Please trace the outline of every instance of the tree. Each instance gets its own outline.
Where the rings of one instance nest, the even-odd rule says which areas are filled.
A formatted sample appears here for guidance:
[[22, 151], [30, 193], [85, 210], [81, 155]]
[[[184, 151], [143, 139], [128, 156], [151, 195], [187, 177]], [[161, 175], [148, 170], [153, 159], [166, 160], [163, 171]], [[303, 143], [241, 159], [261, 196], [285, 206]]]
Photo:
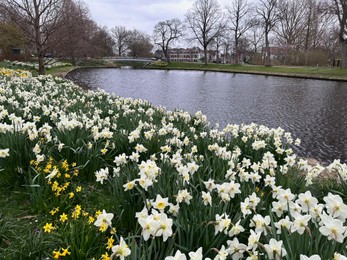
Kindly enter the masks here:
[[188, 28], [192, 31], [193, 35], [193, 39], [197, 40], [203, 48], [204, 52], [204, 61], [207, 65], [207, 46], [211, 43], [213, 39], [220, 35], [224, 27], [223, 15], [220, 6], [216, 0], [197, 0], [189, 11], [186, 15], [186, 23]]
[[25, 47], [26, 43], [24, 35], [21, 32], [13, 23], [7, 22], [0, 22], [0, 50], [2, 51], [2, 55], [7, 58], [11, 57], [12, 55], [12, 49], [17, 48], [21, 48]]
[[[95, 26], [94, 22], [90, 18], [89, 9], [84, 3], [80, 1], [76, 2], [72, 0], [66, 0], [63, 13], [64, 25], [55, 32], [50, 39], [52, 51], [56, 57], [69, 58], [74, 65], [77, 58], [84, 57], [91, 53], [93, 48], [92, 44], [90, 41], [90, 35], [92, 35], [91, 31], [95, 30]], [[63, 35], [65, 37], [60, 37]], [[54, 39], [57, 37], [59, 39]], [[56, 44], [54, 45], [54, 41]]]
[[[304, 39], [303, 48], [305, 52], [305, 60], [304, 64], [307, 65], [311, 59], [316, 60], [316, 57], [312, 57], [316, 52], [320, 52], [324, 51], [328, 54], [325, 55], [333, 57], [335, 56], [335, 52], [339, 47], [336, 48], [336, 43], [338, 39], [336, 31], [337, 17], [332, 13], [327, 11], [328, 9], [324, 6], [322, 1], [318, 0], [307, 0], [307, 7], [305, 19], [305, 24]], [[317, 65], [317, 62], [313, 63]]]
[[151, 55], [151, 51], [153, 47], [150, 37], [146, 34], [135, 29], [135, 30], [130, 31], [127, 43], [130, 52], [129, 55], [135, 57], [150, 57]]
[[303, 37], [306, 26], [305, 20], [306, 18], [306, 14], [308, 10], [308, 6], [306, 1], [298, 0], [294, 0], [290, 1], [286, 0], [280, 0], [278, 4], [278, 25], [275, 31], [279, 42], [282, 45], [289, 45], [294, 46], [298, 49], [302, 45], [304, 41], [304, 37]]
[[345, 0], [333, 0], [332, 9], [333, 11], [336, 15], [338, 19], [339, 25], [339, 31], [338, 33], [341, 51], [341, 67], [346, 68], [347, 68], [347, 1]]
[[39, 74], [45, 74], [45, 68], [44, 57], [47, 50], [51, 47], [48, 43], [53, 34], [64, 25], [63, 15], [65, 0], [44, 0], [46, 1], [38, 0], [0, 0], [11, 18], [13, 23], [17, 25], [36, 50], [39, 66]]
[[252, 46], [252, 49], [254, 53], [257, 53], [260, 46], [261, 46], [263, 38], [264, 38], [264, 33], [262, 29], [258, 24], [250, 29], [249, 36], [250, 45]]
[[270, 46], [269, 35], [276, 25], [278, 18], [277, 4], [278, 0], [259, 0], [259, 3], [256, 9], [257, 13], [259, 16], [259, 20], [262, 26], [264, 31], [265, 43], [266, 54], [265, 59], [265, 66], [271, 66], [271, 59]]
[[123, 56], [126, 52], [128, 49], [127, 43], [130, 32], [125, 27], [121, 26], [116, 26], [111, 29], [111, 33], [113, 37], [115, 49], [116, 49], [118, 56]]
[[105, 27], [101, 27], [97, 26], [93, 36], [91, 39], [91, 42], [94, 47], [95, 55], [96, 56], [100, 57], [111, 56], [114, 54], [113, 51], [113, 47], [114, 43], [113, 38], [108, 32], [107, 28]]
[[220, 48], [224, 45], [226, 40], [224, 35], [220, 34], [218, 36], [214, 38], [211, 42], [211, 44], [214, 48], [216, 52], [216, 63], [219, 63], [220, 61], [220, 57], [219, 52], [220, 54]]
[[183, 27], [182, 22], [178, 19], [172, 19], [170, 20], [162, 21], [158, 23], [155, 25], [153, 34], [154, 36], [154, 40], [155, 44], [159, 46], [162, 50], [164, 55], [168, 62], [170, 62], [168, 52], [170, 43], [174, 41], [183, 35]]
[[230, 25], [231, 23], [230, 29], [233, 33], [234, 42], [235, 58], [235, 63], [239, 63], [240, 59], [240, 55], [239, 42], [240, 38], [251, 28], [255, 25], [256, 21], [255, 20], [250, 13], [251, 8], [250, 7], [246, 0], [232, 0], [231, 6], [227, 6], [229, 17]]

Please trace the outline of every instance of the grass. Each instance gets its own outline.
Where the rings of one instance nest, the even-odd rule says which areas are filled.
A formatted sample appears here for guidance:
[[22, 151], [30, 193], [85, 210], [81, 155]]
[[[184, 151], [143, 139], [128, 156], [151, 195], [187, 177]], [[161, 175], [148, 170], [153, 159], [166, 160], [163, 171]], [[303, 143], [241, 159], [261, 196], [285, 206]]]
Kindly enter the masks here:
[[313, 78], [335, 80], [340, 80], [347, 81], [347, 69], [328, 67], [305, 67], [283, 66], [271, 66], [269, 67], [257, 65], [248, 65], [226, 64], [214, 64], [210, 63], [206, 65], [201, 63], [170, 62], [172, 63], [163, 65], [163, 63], [158, 64], [154, 63], [147, 68], [166, 69], [195, 70], [216, 71], [236, 73], [242, 73], [261, 74], [270, 75], [287, 76], [296, 77]]
[[[98, 68], [107, 67], [118, 68], [124, 66], [130, 66], [134, 68], [159, 69], [186, 70], [220, 71], [221, 72], [239, 73], [269, 75], [279, 76], [296, 77], [330, 80], [347, 81], [347, 68], [325, 67], [292, 66], [272, 66], [250, 65], [246, 64], [242, 65], [238, 64], [222, 64], [208, 63], [207, 65], [200, 63], [178, 62], [154, 62], [150, 64], [144, 62], [126, 61], [108, 61], [101, 59], [92, 59], [78, 62], [77, 66], [67, 66], [51, 68], [46, 70], [46, 74], [56, 76], [64, 77], [69, 72], [77, 68], [89, 67]], [[3, 62], [0, 62], [0, 67], [10, 68], [7, 64]], [[30, 70], [33, 75], [37, 75], [37, 70]], [[21, 69], [21, 67], [10, 66], [13, 69]]]

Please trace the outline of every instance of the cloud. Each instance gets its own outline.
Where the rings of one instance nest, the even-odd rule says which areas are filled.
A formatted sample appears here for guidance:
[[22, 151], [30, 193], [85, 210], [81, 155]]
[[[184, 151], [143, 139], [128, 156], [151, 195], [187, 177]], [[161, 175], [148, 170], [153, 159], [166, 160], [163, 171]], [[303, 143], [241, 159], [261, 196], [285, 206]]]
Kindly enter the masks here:
[[85, 1], [88, 6], [91, 13], [92, 17], [99, 25], [106, 26], [109, 28], [116, 26], [124, 26], [129, 29], [136, 29], [141, 30], [149, 34], [151, 34], [155, 25], [156, 24], [161, 21], [174, 18], [183, 19], [186, 12], [193, 4], [195, 0], [179, 0], [175, 1], [169, 0], [129, 0], [123, 1], [101, 0], [87, 0]]
[[[93, 19], [97, 22], [98, 25], [105, 26], [109, 28], [116, 26], [124, 26], [128, 29], [135, 29], [143, 31], [148, 34], [152, 34], [154, 27], [158, 22], [173, 18], [177, 18], [183, 20], [186, 13], [194, 4], [195, 0], [119, 0], [85, 0], [85, 1], [89, 8]], [[217, 0], [223, 9], [229, 0]]]

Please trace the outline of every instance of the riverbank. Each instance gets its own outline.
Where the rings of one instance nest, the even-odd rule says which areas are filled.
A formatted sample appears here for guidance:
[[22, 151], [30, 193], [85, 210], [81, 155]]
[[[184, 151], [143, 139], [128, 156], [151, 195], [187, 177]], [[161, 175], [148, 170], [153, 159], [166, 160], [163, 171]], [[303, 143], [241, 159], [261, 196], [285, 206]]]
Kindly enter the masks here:
[[[118, 257], [127, 256], [131, 259], [171, 259], [173, 255], [216, 259], [222, 254], [231, 258], [238, 249], [241, 258], [257, 256], [272, 257], [274, 245], [282, 259], [297, 259], [317, 255], [316, 259], [332, 259], [347, 254], [344, 232], [347, 228], [346, 218], [341, 212], [346, 212], [347, 206], [343, 201], [347, 198], [345, 186], [334, 180], [328, 180], [320, 184], [318, 176], [325, 168], [298, 158], [290, 147], [300, 144], [281, 129], [272, 129], [254, 124], [248, 125], [229, 125], [221, 131], [210, 128], [206, 117], [200, 112], [191, 115], [184, 111], [169, 111], [153, 106], [146, 101], [120, 97], [101, 91], [84, 91], [70, 81], [51, 76], [33, 77], [28, 73], [3, 69], [0, 73], [0, 105], [3, 109], [0, 114], [0, 209], [0, 254], [3, 259], [53, 259], [92, 259], [109, 259], [110, 255]], [[347, 166], [335, 160], [327, 169], [346, 182], [347, 178]], [[325, 231], [332, 226], [334, 233]]]
[[[267, 67], [259, 65], [237, 64], [218, 64], [210, 63], [206, 65], [201, 63], [177, 62], [173, 62], [169, 63], [160, 61], [156, 61], [152, 63], [121, 61], [89, 60], [74, 66], [69, 66], [57, 67], [46, 70], [46, 74], [62, 77], [64, 78], [69, 72], [79, 68], [119, 68], [125, 66], [130, 66], [135, 68], [148, 69], [179, 70], [193, 70], [208, 71], [232, 73], [237, 73], [276, 76], [313, 79], [340, 81], [347, 81], [347, 69], [332, 67], [315, 67], [293, 66], [275, 66]], [[20, 69], [20, 67], [8, 67], [2, 62], [0, 62], [0, 67], [16, 69]], [[38, 72], [29, 69], [34, 76]]]
[[145, 68], [152, 69], [162, 69], [189, 70], [193, 70], [214, 71], [234, 73], [256, 74], [260, 75], [279, 76], [300, 78], [315, 79], [326, 80], [343, 81], [347, 81], [347, 69], [338, 68], [332, 67], [306, 67], [284, 66], [274, 66], [268, 67], [257, 65], [250, 65], [228, 64], [210, 64], [193, 63], [175, 62], [170, 63], [160, 62], [154, 62]]

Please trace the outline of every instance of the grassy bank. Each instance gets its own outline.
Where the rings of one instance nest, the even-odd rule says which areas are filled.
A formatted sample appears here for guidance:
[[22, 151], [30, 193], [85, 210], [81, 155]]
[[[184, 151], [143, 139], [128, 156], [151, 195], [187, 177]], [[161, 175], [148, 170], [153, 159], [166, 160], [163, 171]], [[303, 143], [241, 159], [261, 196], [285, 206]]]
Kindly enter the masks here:
[[[307, 67], [285, 66], [273, 66], [269, 67], [254, 65], [217, 64], [211, 63], [205, 65], [201, 63], [173, 62], [169, 63], [157, 61], [150, 64], [146, 62], [122, 61], [111, 61], [100, 59], [91, 59], [89, 60], [84, 60], [80, 61], [74, 66], [57, 66], [46, 69], [46, 74], [63, 77], [69, 72], [77, 68], [119, 68], [123, 66], [130, 66], [135, 68], [158, 69], [196, 70], [211, 71], [216, 71], [234, 73], [245, 73], [250, 74], [271, 75], [278, 76], [297, 77], [330, 80], [347, 81], [347, 69], [328, 67]], [[37, 75], [37, 70], [25, 65], [9, 65], [9, 63], [4, 62], [0, 62], [0, 67], [16, 69], [25, 69], [31, 71], [32, 75]]]
[[205, 65], [201, 63], [193, 63], [173, 62], [168, 64], [164, 62], [155, 62], [147, 68], [166, 69], [195, 70], [218, 71], [225, 72], [258, 74], [271, 75], [287, 76], [294, 77], [313, 78], [334, 80], [338, 80], [347, 81], [347, 69], [336, 68], [328, 67], [300, 67], [278, 66], [273, 66], [269, 67], [254, 65], [243, 65], [221, 64], [212, 64], [212, 63]]
[[207, 118], [200, 112], [191, 115], [184, 111], [169, 111], [153, 106], [146, 101], [123, 98], [102, 92], [86, 91], [66, 80], [48, 75], [35, 77], [23, 71], [0, 69], [0, 259], [108, 259], [112, 257], [118, 259], [251, 259], [345, 259], [340, 255], [346, 255], [347, 201], [347, 165], [335, 160], [330, 166], [314, 165], [294, 154], [292, 148], [301, 142], [279, 128], [273, 129], [257, 125], [229, 125], [221, 131], [210, 127]]
[[[74, 65], [66, 63], [66, 64], [54, 66], [46, 66], [46, 74], [49, 75], [63, 77], [63, 78], [71, 71], [78, 68], [119, 68], [125, 66], [129, 66], [135, 68], [143, 68], [149, 63], [145, 62], [123, 61], [112, 61], [101, 59], [88, 59], [84, 60], [76, 61]], [[35, 67], [38, 63], [30, 62], [18, 62], [0, 61], [0, 68], [17, 69], [24, 69], [31, 72], [32, 75], [37, 76], [39, 71]]]

